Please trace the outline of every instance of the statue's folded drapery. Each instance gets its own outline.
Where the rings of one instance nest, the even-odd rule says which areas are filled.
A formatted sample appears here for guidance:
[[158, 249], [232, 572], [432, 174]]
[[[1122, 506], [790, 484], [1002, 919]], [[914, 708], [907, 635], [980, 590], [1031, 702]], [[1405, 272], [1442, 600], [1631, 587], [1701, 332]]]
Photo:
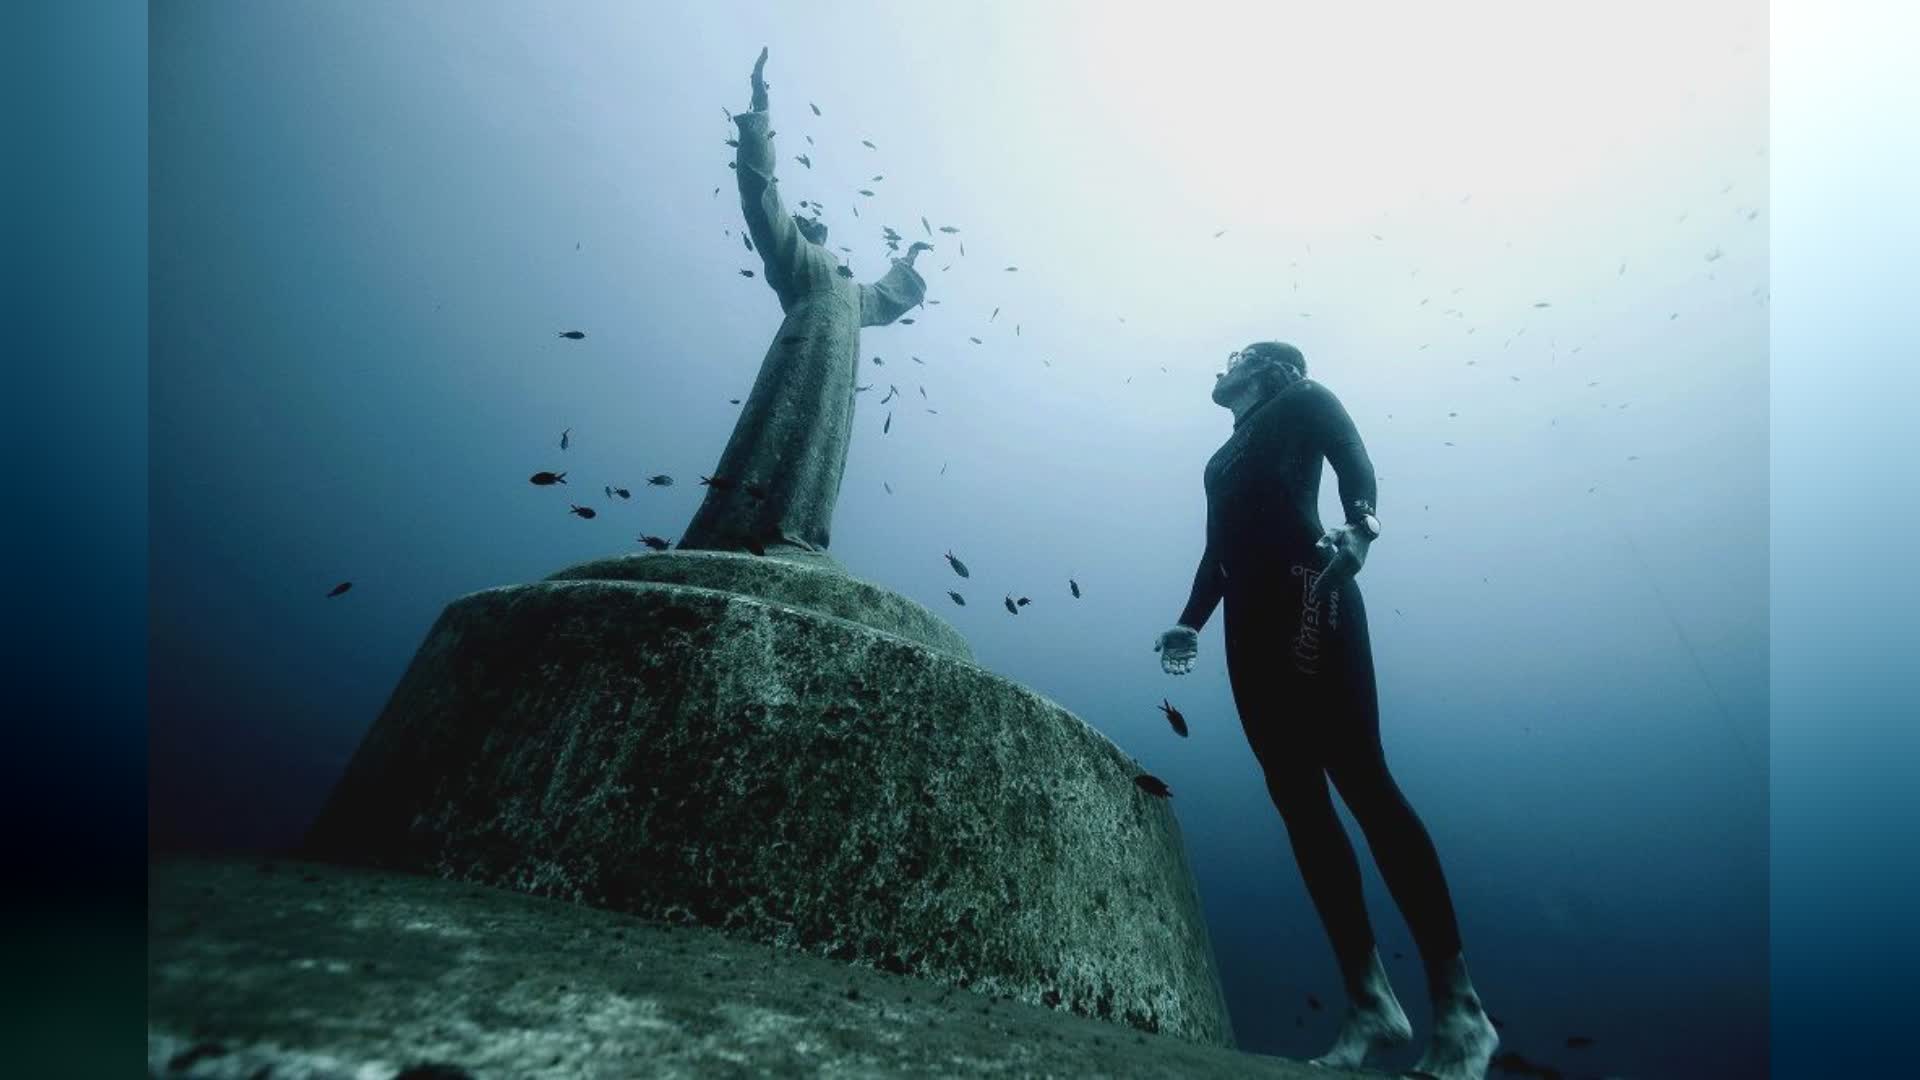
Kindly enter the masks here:
[[734, 116], [740, 133], [736, 169], [746, 223], [764, 266], [764, 275], [786, 313], [713, 476], [731, 484], [711, 487], [678, 545], [682, 549], [749, 550], [753, 544], [824, 551], [829, 544], [831, 521], [848, 452], [859, 356], [860, 327], [889, 324], [923, 300], [926, 282], [905, 260], [895, 260], [889, 272], [872, 284], [857, 284], [828, 249], [805, 238], [781, 201], [773, 172], [774, 150], [767, 131], [768, 114], [757, 111]]

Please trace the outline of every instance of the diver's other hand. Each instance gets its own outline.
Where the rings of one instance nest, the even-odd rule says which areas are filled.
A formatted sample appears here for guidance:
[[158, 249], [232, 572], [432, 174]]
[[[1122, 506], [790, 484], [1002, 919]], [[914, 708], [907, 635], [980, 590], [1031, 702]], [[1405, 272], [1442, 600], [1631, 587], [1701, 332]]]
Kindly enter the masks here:
[[1156, 651], [1161, 653], [1161, 663], [1164, 671], [1169, 674], [1185, 674], [1191, 671], [1197, 651], [1198, 636], [1197, 631], [1183, 625], [1176, 625], [1161, 634], [1154, 647]]
[[1346, 580], [1357, 574], [1364, 564], [1371, 542], [1360, 531], [1349, 526], [1342, 526], [1328, 531], [1315, 548], [1329, 559], [1314, 582], [1308, 596], [1309, 604], [1317, 604]]
[[765, 111], [768, 107], [767, 86], [763, 77], [763, 70], [768, 57], [768, 49], [763, 47], [754, 66], [751, 79], [752, 94], [751, 103], [752, 111]]

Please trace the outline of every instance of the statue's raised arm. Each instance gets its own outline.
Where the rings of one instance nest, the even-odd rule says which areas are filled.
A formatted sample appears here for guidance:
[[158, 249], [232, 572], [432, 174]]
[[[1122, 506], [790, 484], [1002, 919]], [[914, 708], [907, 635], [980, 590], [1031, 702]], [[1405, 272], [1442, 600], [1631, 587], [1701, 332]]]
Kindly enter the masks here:
[[926, 289], [924, 278], [914, 268], [913, 264], [920, 250], [931, 250], [933, 245], [915, 241], [904, 258], [893, 260], [891, 269], [876, 282], [860, 285], [861, 326], [882, 326], [890, 324], [923, 301]]
[[780, 299], [783, 309], [790, 308], [804, 290], [807, 275], [803, 271], [812, 252], [779, 196], [774, 167], [775, 154], [769, 131], [770, 115], [767, 110], [767, 86], [762, 75], [768, 52], [763, 48], [752, 73], [752, 109], [733, 117], [739, 133], [735, 167], [745, 221], [751, 237], [762, 260], [765, 278]]

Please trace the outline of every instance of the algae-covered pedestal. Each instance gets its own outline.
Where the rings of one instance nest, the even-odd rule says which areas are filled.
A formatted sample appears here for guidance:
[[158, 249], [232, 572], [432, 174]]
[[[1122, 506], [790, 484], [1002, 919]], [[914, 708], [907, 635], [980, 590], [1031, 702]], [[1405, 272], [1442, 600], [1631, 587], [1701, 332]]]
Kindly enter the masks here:
[[961, 636], [922, 606], [846, 575], [830, 562], [699, 550], [595, 560], [533, 584], [490, 589], [455, 600], [440, 616], [310, 832], [305, 849], [314, 857], [485, 883], [651, 918], [701, 924], [740, 937], [1218, 1045], [1234, 1043], [1195, 887], [1171, 807], [1132, 783], [1141, 770], [1097, 731], [1061, 707], [975, 665]]

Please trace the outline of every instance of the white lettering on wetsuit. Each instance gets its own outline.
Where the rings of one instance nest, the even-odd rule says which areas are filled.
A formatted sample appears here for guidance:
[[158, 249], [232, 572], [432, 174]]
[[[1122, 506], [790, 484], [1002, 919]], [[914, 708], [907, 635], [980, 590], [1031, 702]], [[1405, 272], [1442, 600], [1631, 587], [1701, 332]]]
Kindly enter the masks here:
[[[1295, 563], [1290, 572], [1301, 579], [1302, 612], [1299, 629], [1293, 639], [1293, 656], [1296, 669], [1307, 675], [1317, 674], [1320, 651], [1321, 604], [1311, 599], [1312, 591], [1323, 573]], [[1337, 630], [1339, 593], [1337, 588], [1327, 596], [1326, 627]]]

